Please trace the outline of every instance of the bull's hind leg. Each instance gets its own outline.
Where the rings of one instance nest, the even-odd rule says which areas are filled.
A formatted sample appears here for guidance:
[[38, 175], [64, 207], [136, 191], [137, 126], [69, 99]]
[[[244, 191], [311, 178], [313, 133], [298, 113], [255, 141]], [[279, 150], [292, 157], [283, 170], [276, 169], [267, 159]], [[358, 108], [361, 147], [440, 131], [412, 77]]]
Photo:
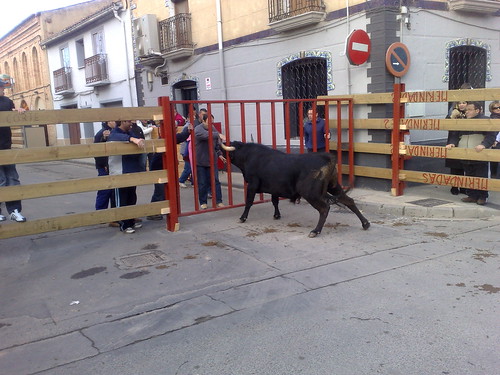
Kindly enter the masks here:
[[370, 226], [370, 223], [361, 213], [357, 207], [353, 199], [347, 195], [340, 185], [339, 184], [333, 189], [328, 189], [328, 192], [334, 196], [330, 198], [333, 199], [332, 203], [340, 203], [344, 205], [350, 209], [360, 220], [362, 224], [363, 229], [367, 230]]

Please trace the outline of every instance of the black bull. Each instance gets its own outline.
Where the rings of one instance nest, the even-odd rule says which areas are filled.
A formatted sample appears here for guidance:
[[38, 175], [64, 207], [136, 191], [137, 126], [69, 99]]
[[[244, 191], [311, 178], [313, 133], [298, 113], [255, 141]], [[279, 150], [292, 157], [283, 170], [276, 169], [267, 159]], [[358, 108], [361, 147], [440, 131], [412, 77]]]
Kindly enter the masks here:
[[369, 221], [363, 216], [355, 204], [353, 199], [348, 196], [338, 182], [337, 168], [334, 155], [327, 153], [287, 154], [263, 145], [254, 143], [245, 143], [234, 141], [228, 146], [222, 145], [223, 149], [229, 152], [230, 161], [242, 171], [244, 179], [247, 183], [247, 189], [245, 209], [239, 221], [245, 222], [257, 193], [269, 193], [272, 197], [272, 202], [275, 209], [274, 218], [279, 220], [281, 216], [278, 206], [280, 197], [288, 198], [294, 202], [302, 197], [319, 212], [319, 220], [315, 228], [310, 232], [309, 237], [314, 237], [320, 234], [328, 215], [331, 204], [340, 203], [348, 207], [360, 220], [364, 229], [368, 229], [370, 225]]

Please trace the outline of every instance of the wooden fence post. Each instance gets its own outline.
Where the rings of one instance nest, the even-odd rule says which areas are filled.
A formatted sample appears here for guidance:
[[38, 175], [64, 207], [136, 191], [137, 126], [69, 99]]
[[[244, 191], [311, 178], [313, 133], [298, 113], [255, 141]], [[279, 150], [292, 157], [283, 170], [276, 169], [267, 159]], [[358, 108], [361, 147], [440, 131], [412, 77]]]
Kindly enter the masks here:
[[167, 182], [165, 185], [165, 196], [169, 201], [170, 213], [168, 213], [166, 222], [168, 231], [177, 231], [179, 228], [179, 223], [178, 221], [180, 209], [179, 197], [180, 197], [178, 178], [178, 166], [176, 135], [176, 130], [175, 123], [173, 120], [173, 113], [169, 97], [158, 97], [158, 104], [162, 107], [163, 119], [161, 127], [161, 133], [165, 142], [165, 152], [163, 156], [163, 167], [167, 172]]
[[393, 126], [391, 139], [392, 153], [392, 179], [391, 194], [394, 196], [398, 196], [403, 195], [404, 186], [404, 182], [400, 181], [399, 175], [401, 169], [404, 169], [404, 158], [399, 155], [399, 146], [402, 136], [400, 132], [400, 121], [403, 112], [402, 105], [400, 102], [401, 98], [401, 94], [404, 90], [404, 84], [399, 83], [395, 83], [393, 93]]

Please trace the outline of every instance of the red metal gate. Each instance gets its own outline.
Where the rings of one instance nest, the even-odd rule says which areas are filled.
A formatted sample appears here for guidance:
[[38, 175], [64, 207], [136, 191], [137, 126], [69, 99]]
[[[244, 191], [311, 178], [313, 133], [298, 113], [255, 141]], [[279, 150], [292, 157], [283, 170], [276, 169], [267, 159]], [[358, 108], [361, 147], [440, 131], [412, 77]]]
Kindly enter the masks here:
[[[313, 149], [316, 150], [318, 142], [316, 138], [316, 119], [319, 110], [324, 113], [325, 125], [325, 134], [332, 134], [332, 140], [337, 142], [337, 159], [340, 183], [342, 184], [342, 156], [344, 151], [344, 162], [349, 164], [348, 185], [352, 187], [354, 182], [353, 111], [353, 102], [351, 98], [328, 100], [307, 99], [240, 101], [231, 100], [223, 101], [172, 101], [167, 97], [161, 97], [158, 102], [163, 108], [163, 119], [161, 134], [165, 140], [166, 150], [163, 161], [169, 183], [164, 185], [166, 196], [170, 203], [170, 212], [167, 217], [167, 229], [171, 231], [178, 230], [178, 217], [224, 209], [245, 206], [245, 185], [240, 171], [234, 171], [228, 156], [226, 168], [220, 172], [219, 178], [223, 189], [224, 207], [217, 207], [215, 193], [209, 201], [207, 209], [201, 210], [198, 198], [198, 188], [195, 158], [191, 160], [193, 189], [181, 189], [179, 185], [179, 157], [175, 137], [177, 131], [173, 117], [173, 109], [188, 106], [189, 112], [186, 117], [190, 123], [194, 124], [196, 117], [196, 109], [205, 108], [208, 113], [208, 121], [210, 125], [216, 122], [222, 122], [222, 131], [228, 144], [231, 140], [261, 143], [288, 153], [304, 153], [305, 149], [303, 129], [308, 108], [313, 110]], [[337, 118], [336, 124], [342, 124], [342, 118], [347, 119], [348, 126], [344, 134], [341, 126], [330, 130], [330, 118]], [[211, 191], [215, 192], [214, 166], [216, 161], [211, 152], [210, 156], [211, 172]], [[212, 129], [209, 125], [209, 149], [213, 149]], [[253, 203], [263, 203], [271, 200], [265, 199], [263, 193]], [[291, 138], [291, 124], [296, 124], [297, 128], [295, 132], [298, 136]], [[325, 145], [325, 150], [329, 152], [329, 141]], [[192, 129], [191, 136], [194, 141], [194, 133]], [[196, 144], [191, 142], [194, 149]], [[197, 153], [193, 150], [193, 156]]]

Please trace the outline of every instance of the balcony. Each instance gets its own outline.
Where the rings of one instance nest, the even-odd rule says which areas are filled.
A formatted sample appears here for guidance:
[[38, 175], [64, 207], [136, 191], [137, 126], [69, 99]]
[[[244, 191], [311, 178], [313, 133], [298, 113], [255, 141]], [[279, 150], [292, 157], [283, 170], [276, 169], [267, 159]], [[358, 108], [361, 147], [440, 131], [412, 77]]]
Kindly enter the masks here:
[[191, 18], [191, 14], [186, 13], [182, 13], [159, 22], [160, 30], [160, 47], [162, 56], [173, 59], [192, 56], [194, 51], [194, 45], [192, 41]]
[[320, 22], [326, 16], [325, 6], [323, 0], [268, 0], [269, 20], [269, 26], [273, 29], [279, 32], [286, 31], [314, 24]]
[[450, 10], [467, 12], [471, 13], [488, 14], [493, 14], [500, 10], [500, 1], [496, 0], [448, 0]]
[[107, 62], [107, 54], [97, 54], [84, 60], [85, 72], [86, 86], [93, 87], [97, 86], [101, 86], [110, 84], [108, 73]]
[[53, 72], [54, 84], [54, 90], [55, 94], [62, 95], [64, 96], [74, 94], [74, 90], [73, 88], [71, 76], [71, 67], [63, 67]]

